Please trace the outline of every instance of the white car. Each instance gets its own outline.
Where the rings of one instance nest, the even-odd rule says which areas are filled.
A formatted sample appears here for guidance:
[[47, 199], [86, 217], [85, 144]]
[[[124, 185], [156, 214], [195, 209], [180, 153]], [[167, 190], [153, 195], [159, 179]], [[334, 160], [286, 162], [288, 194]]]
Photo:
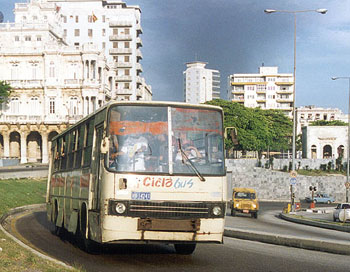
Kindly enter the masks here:
[[339, 204], [338, 204], [333, 213], [333, 221], [335, 222], [338, 220], [342, 222], [344, 222], [348, 220], [350, 220], [350, 203], [341, 203]]

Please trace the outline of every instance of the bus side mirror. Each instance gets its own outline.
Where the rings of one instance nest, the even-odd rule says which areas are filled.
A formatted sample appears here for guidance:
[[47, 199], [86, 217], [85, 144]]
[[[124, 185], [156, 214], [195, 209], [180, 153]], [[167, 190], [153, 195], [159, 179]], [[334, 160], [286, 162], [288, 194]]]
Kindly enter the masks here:
[[109, 141], [108, 137], [104, 137], [106, 138], [103, 138], [101, 144], [100, 151], [102, 154], [106, 154], [108, 152], [109, 148]]

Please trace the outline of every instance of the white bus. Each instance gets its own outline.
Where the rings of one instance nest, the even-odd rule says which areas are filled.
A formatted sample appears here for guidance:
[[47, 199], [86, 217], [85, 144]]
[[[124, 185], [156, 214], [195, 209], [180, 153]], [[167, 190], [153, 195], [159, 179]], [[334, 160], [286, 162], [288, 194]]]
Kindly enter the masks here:
[[93, 244], [115, 243], [154, 242], [173, 244], [178, 254], [191, 254], [195, 249], [197, 243], [222, 243], [227, 198], [223, 130], [223, 113], [220, 107], [205, 105], [192, 105], [181, 103], [155, 102], [114, 102], [106, 105], [57, 136], [53, 139], [47, 190], [47, 216], [55, 225], [57, 234], [63, 230], [73, 233], [79, 237], [84, 249], [89, 252]]

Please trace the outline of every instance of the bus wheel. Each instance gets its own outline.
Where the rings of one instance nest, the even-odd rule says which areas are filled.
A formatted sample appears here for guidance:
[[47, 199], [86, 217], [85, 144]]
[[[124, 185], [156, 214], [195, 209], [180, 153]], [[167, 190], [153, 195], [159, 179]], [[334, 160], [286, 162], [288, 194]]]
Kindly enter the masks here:
[[188, 244], [174, 244], [174, 247], [177, 254], [185, 255], [189, 255], [193, 253], [196, 247], [196, 245], [195, 243], [192, 243]]
[[88, 232], [88, 237], [86, 237], [86, 228], [87, 228], [85, 212], [82, 212], [81, 220], [80, 218], [78, 218], [77, 235], [77, 242], [79, 247], [86, 252], [90, 254], [97, 254], [98, 252], [98, 244], [90, 239], [89, 236], [90, 236]]

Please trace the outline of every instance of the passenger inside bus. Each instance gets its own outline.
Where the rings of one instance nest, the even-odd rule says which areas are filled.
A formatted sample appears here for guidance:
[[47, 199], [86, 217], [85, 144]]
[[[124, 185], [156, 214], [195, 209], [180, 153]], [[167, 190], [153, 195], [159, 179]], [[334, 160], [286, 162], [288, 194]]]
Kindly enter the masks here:
[[180, 161], [178, 160], [185, 161], [186, 161], [186, 157], [184, 160], [184, 154], [186, 155], [188, 159], [193, 160], [198, 160], [202, 158], [202, 155], [194, 145], [192, 141], [187, 138], [187, 134], [184, 132], [180, 132], [178, 138], [176, 138], [176, 145], [175, 143], [176, 148], [175, 157], [175, 161]]
[[149, 137], [149, 141], [150, 155], [146, 157], [146, 171], [167, 172], [168, 170], [168, 140], [167, 135], [163, 134], [159, 134], [155, 136], [151, 135]]

